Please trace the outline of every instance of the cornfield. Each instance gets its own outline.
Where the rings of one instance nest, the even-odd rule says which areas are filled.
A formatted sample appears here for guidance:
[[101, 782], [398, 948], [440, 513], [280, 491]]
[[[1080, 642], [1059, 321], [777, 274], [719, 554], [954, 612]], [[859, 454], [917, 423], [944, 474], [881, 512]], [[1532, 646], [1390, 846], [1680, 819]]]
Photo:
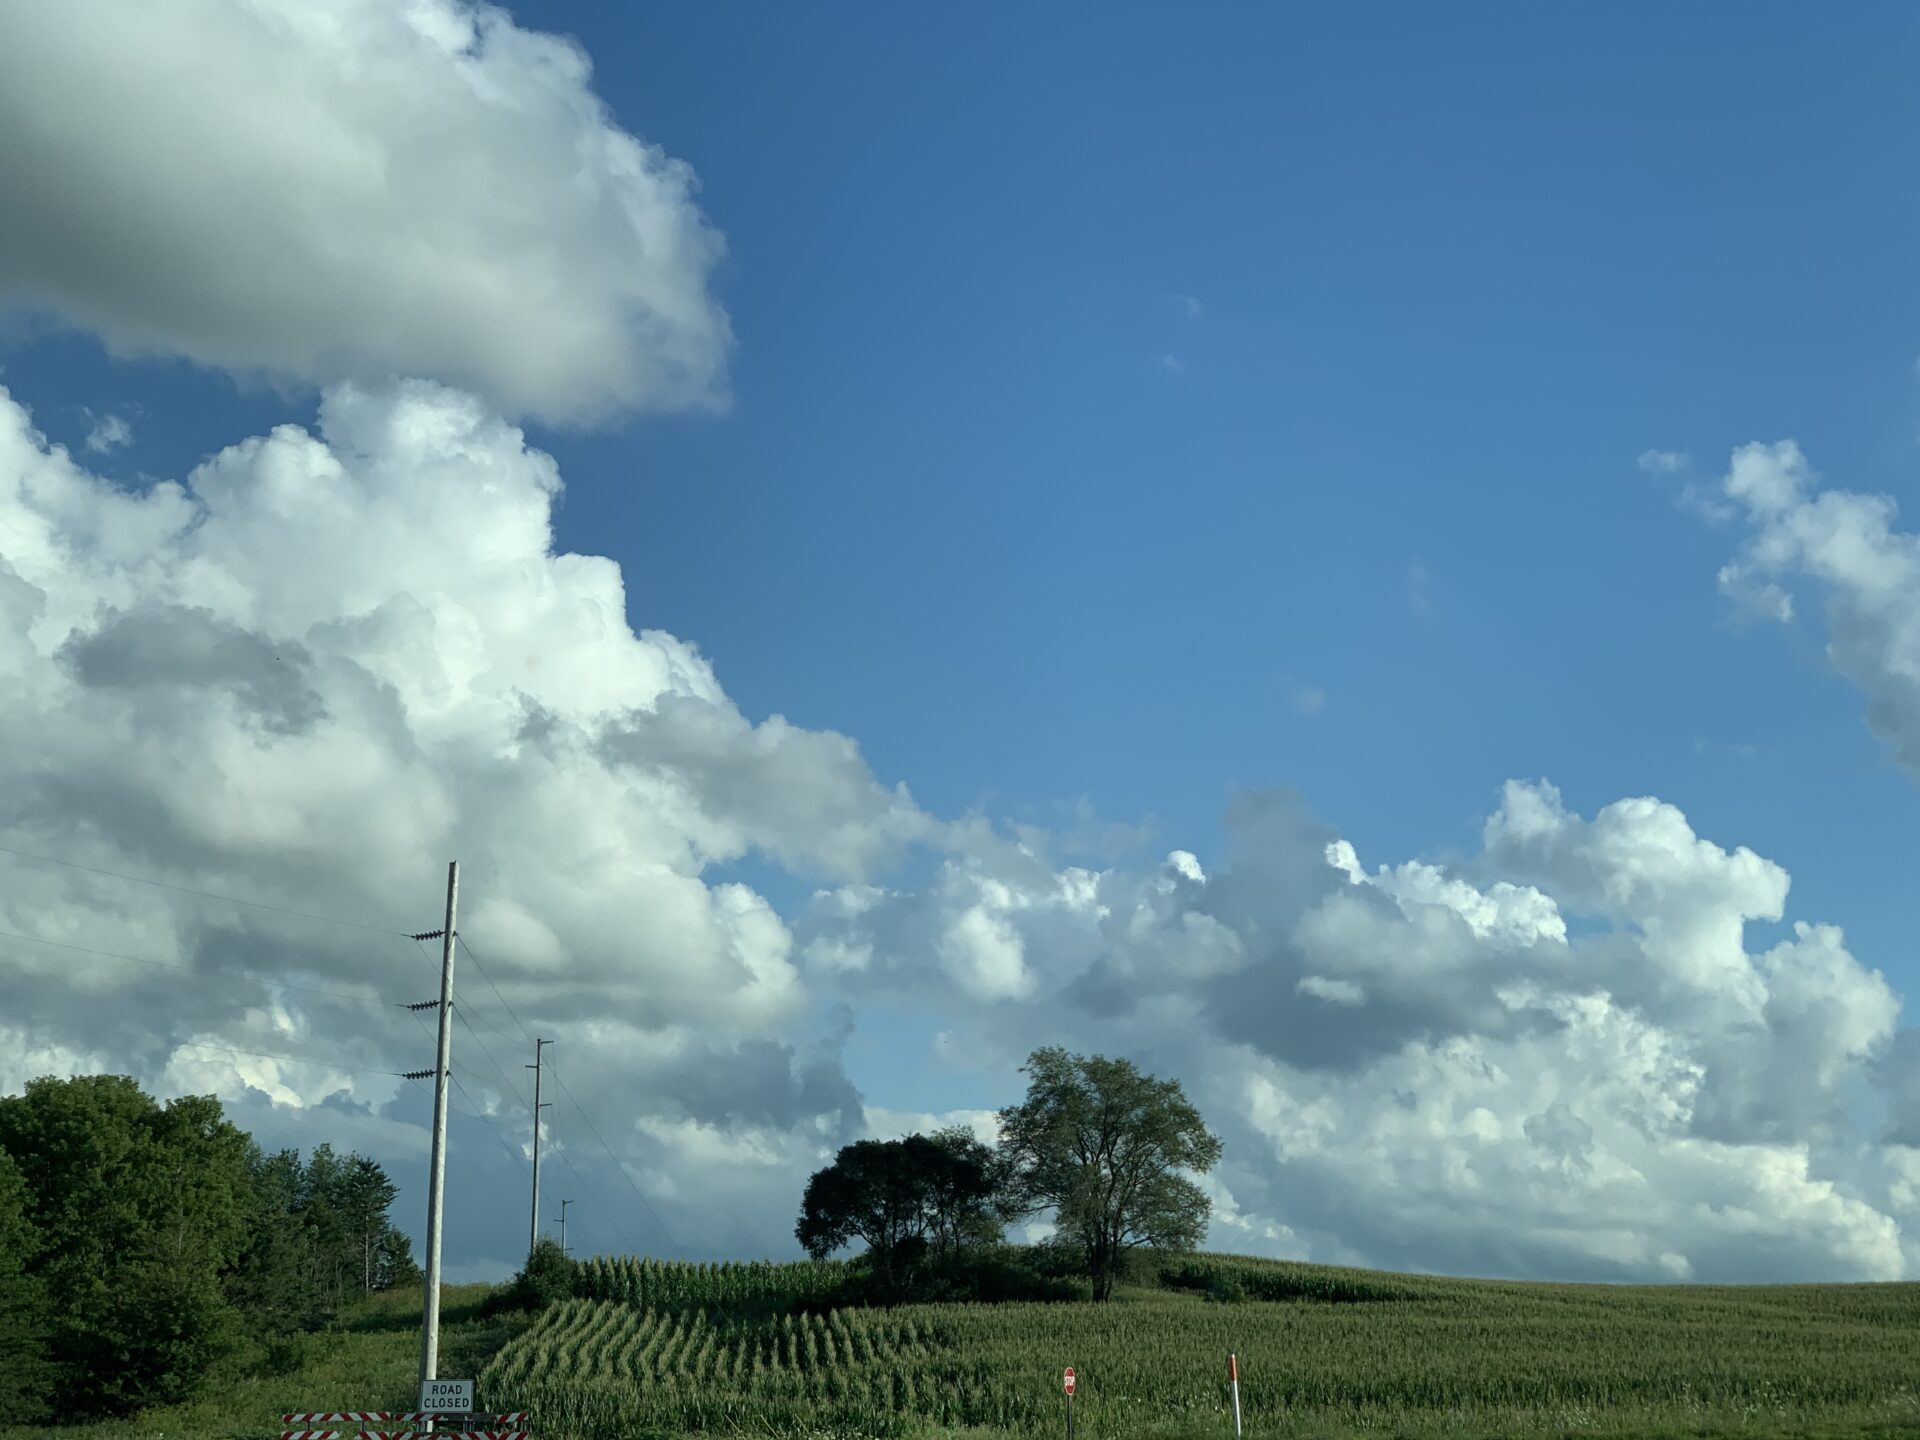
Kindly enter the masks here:
[[729, 1262], [709, 1264], [676, 1263], [630, 1257], [596, 1257], [582, 1264], [582, 1293], [590, 1299], [616, 1301], [632, 1306], [677, 1309], [697, 1307], [737, 1307], [769, 1302], [784, 1308], [825, 1299], [843, 1282], [848, 1268], [841, 1262]]
[[1203, 1289], [1230, 1277], [1246, 1292], [1287, 1297], [1219, 1305], [1179, 1291], [1132, 1291], [1113, 1303], [920, 1306], [755, 1316], [729, 1308], [731, 1299], [810, 1292], [796, 1266], [684, 1267], [604, 1261], [596, 1296], [634, 1276], [646, 1303], [584, 1298], [555, 1307], [497, 1356], [480, 1379], [489, 1404], [533, 1410], [541, 1435], [604, 1440], [655, 1432], [747, 1432], [775, 1436], [897, 1437], [930, 1427], [979, 1427], [1020, 1437], [1062, 1433], [1061, 1367], [1076, 1366], [1078, 1440], [1114, 1440], [1147, 1431], [1232, 1435], [1224, 1356], [1238, 1352], [1248, 1434], [1363, 1432], [1499, 1435], [1737, 1431], [1835, 1434], [1920, 1428], [1914, 1336], [1920, 1333], [1920, 1286], [1610, 1288], [1458, 1281], [1203, 1258], [1163, 1271], [1163, 1282]]

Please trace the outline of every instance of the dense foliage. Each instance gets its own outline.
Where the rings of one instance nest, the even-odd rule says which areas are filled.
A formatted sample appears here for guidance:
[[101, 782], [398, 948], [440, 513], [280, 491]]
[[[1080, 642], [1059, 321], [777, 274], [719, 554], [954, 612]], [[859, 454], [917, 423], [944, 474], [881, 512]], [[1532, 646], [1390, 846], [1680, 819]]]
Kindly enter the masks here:
[[320, 1148], [305, 1162], [292, 1150], [268, 1156], [226, 1119], [213, 1096], [188, 1096], [160, 1105], [124, 1075], [32, 1080], [21, 1095], [0, 1098], [0, 1397], [13, 1419], [35, 1418], [56, 1393], [61, 1419], [124, 1413], [148, 1403], [179, 1401], [193, 1394], [242, 1333], [289, 1329], [333, 1312], [347, 1296], [419, 1279], [404, 1239], [387, 1219], [397, 1189], [374, 1162]]
[[1053, 1257], [1073, 1254], [1097, 1301], [1109, 1298], [1136, 1251], [1190, 1251], [1205, 1236], [1211, 1203], [1192, 1178], [1216, 1164], [1221, 1148], [1177, 1083], [1142, 1074], [1130, 1061], [1072, 1055], [1057, 1046], [1035, 1050], [1022, 1068], [1030, 1080], [1026, 1099], [999, 1112], [1000, 1141], [991, 1148], [960, 1127], [888, 1141], [862, 1140], [846, 1146], [808, 1181], [794, 1234], [808, 1254], [819, 1262], [857, 1241], [864, 1245], [862, 1300], [1053, 1298], [1024, 1283], [1036, 1269], [1028, 1262], [982, 1261], [981, 1254], [1000, 1245], [1009, 1220], [1045, 1214], [1054, 1222]]
[[38, 1257], [41, 1242], [30, 1218], [30, 1198], [16, 1162], [0, 1150], [0, 1415], [33, 1417], [40, 1414], [51, 1373], [46, 1358], [47, 1310], [42, 1282], [29, 1268]]
[[582, 1293], [584, 1270], [582, 1263], [570, 1257], [558, 1242], [549, 1237], [541, 1237], [519, 1272], [504, 1286], [494, 1292], [480, 1308], [485, 1317], [515, 1311], [537, 1311]]
[[1001, 1236], [1003, 1183], [994, 1153], [964, 1130], [948, 1129], [931, 1136], [916, 1134], [892, 1141], [864, 1140], [842, 1147], [832, 1164], [814, 1174], [807, 1185], [794, 1235], [812, 1258], [823, 1260], [855, 1239], [865, 1242], [869, 1266], [885, 1298], [898, 1300], [910, 1293], [920, 1267], [928, 1258], [952, 1260], [964, 1246], [998, 1242]]
[[[1881, 1434], [1920, 1425], [1910, 1339], [1920, 1325], [1920, 1285], [1630, 1288], [1457, 1281], [1198, 1255], [1159, 1263], [1183, 1283], [1225, 1281], [1294, 1298], [1222, 1307], [1174, 1289], [1123, 1290], [1121, 1304], [894, 1307], [760, 1316], [710, 1304], [654, 1308], [582, 1299], [551, 1308], [481, 1374], [482, 1390], [534, 1410], [543, 1433], [592, 1437], [688, 1432], [887, 1437], [935, 1427], [981, 1426], [1020, 1436], [1058, 1435], [1062, 1426], [1061, 1367], [1078, 1368], [1077, 1433], [1085, 1440], [1170, 1433], [1183, 1424], [1230, 1435], [1224, 1356], [1238, 1352], [1249, 1434], [1347, 1433], [1554, 1436], [1586, 1431], [1621, 1434]], [[699, 1278], [688, 1273], [681, 1293], [692, 1297]]]
[[1067, 1054], [1060, 1046], [1034, 1050], [1022, 1070], [1030, 1077], [1026, 1099], [999, 1112], [1013, 1207], [1050, 1210], [1061, 1238], [1082, 1253], [1096, 1299], [1108, 1299], [1130, 1251], [1141, 1247], [1173, 1251], [1194, 1249], [1205, 1236], [1211, 1203], [1188, 1175], [1207, 1172], [1219, 1159], [1221, 1146], [1176, 1082], [1143, 1075], [1130, 1061]]

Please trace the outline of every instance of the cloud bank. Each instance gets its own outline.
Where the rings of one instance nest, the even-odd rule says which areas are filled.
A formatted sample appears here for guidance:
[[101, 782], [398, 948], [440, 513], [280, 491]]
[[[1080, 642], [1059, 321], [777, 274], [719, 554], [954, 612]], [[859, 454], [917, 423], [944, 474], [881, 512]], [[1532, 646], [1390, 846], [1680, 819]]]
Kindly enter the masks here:
[[708, 286], [724, 244], [697, 209], [693, 171], [622, 129], [591, 89], [588, 57], [571, 41], [518, 28], [504, 11], [454, 0], [161, 0], [130, 6], [107, 0], [3, 0], [0, 66], [0, 192], [8, 196], [9, 223], [0, 227], [0, 301], [42, 309], [99, 335], [117, 355], [180, 355], [202, 365], [309, 386], [428, 375], [483, 396], [503, 414], [564, 422], [594, 422], [625, 411], [712, 407], [724, 403], [729, 324]]
[[[1373, 867], [1286, 794], [1246, 795], [1230, 814], [1231, 850], [1214, 874], [1180, 850], [1151, 872], [1056, 863], [1045, 831], [942, 822], [872, 775], [848, 738], [741, 715], [697, 650], [670, 635], [629, 629], [618, 567], [552, 547], [555, 465], [472, 397], [425, 382], [329, 391], [313, 434], [291, 425], [229, 447], [181, 482], [134, 493], [88, 473], [9, 401], [0, 406], [0, 824], [12, 847], [336, 917], [402, 917], [429, 929], [437, 857], [463, 857], [463, 923], [505, 1005], [488, 1013], [558, 1038], [591, 1122], [695, 1249], [781, 1253], [804, 1174], [847, 1137], [895, 1128], [912, 1096], [855, 1092], [839, 1049], [870, 1003], [940, 1018], [943, 1058], [993, 1089], [1036, 1043], [1129, 1055], [1184, 1082], [1225, 1137], [1216, 1245], [1412, 1268], [1623, 1279], [1890, 1278], [1920, 1272], [1913, 1159], [1858, 1114], [1857, 1095], [1881, 1092], [1896, 1112], [1913, 1086], [1899, 999], [1830, 926], [1796, 920], [1771, 943], [1748, 945], [1749, 928], [1786, 919], [1790, 877], [1769, 859], [1701, 837], [1672, 805], [1634, 797], [1581, 816], [1545, 781], [1509, 783], [1467, 862]], [[25, 979], [9, 998], [12, 1051], [53, 1036], [87, 1062], [272, 1103], [322, 1134], [348, 1114], [382, 1145], [402, 1092], [389, 1057], [417, 1045], [393, 1004], [431, 994], [432, 965], [397, 937], [359, 940], [279, 916], [1, 856], [0, 929], [79, 950], [6, 942]], [[825, 882], [801, 914], [783, 916], [726, 868], [750, 853]], [[524, 1144], [525, 1112], [460, 1035], [469, 1090]], [[311, 1054], [321, 1043], [334, 1070], [200, 1048]], [[888, 883], [915, 848], [935, 859], [926, 884]]]
[[[813, 875], [858, 881], [935, 828], [902, 790], [879, 787], [846, 738], [739, 716], [698, 651], [666, 634], [630, 630], [617, 566], [551, 549], [555, 466], [471, 397], [417, 381], [380, 391], [329, 391], [316, 434], [289, 425], [224, 450], [182, 483], [132, 493], [89, 474], [0, 400], [0, 823], [11, 848], [386, 928], [374, 938], [0, 854], [0, 930], [54, 944], [0, 941], [21, 977], [2, 1008], [17, 1056], [27, 1035], [51, 1034], [110, 1068], [135, 1067], [309, 1108], [339, 1098], [380, 1110], [400, 1087], [378, 1076], [421, 1045], [399, 1003], [433, 994], [433, 965], [393, 932], [436, 925], [433, 874], [450, 854], [464, 860], [462, 930], [500, 958], [490, 977], [524, 1023], [566, 1038], [565, 1062], [605, 1104], [595, 1123], [662, 1158], [754, 1130], [849, 1135], [862, 1124], [859, 1103], [819, 1038], [784, 921], [749, 887], [702, 876], [754, 850]], [[187, 1041], [338, 1059], [339, 1070], [178, 1051]], [[507, 1087], [467, 1050], [469, 1082], [502, 1103]]]

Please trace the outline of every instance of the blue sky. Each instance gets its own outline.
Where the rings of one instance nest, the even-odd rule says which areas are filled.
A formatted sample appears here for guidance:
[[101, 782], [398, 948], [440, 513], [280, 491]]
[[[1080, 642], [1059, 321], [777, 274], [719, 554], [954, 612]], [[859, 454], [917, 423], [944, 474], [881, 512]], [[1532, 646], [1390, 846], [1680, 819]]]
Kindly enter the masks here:
[[[878, 773], [944, 813], [981, 804], [1046, 823], [1083, 797], [1103, 816], [1209, 857], [1232, 788], [1295, 785], [1368, 849], [1403, 854], [1469, 841], [1505, 777], [1547, 775], [1584, 803], [1653, 792], [1790, 865], [1798, 902], [1903, 955], [1884, 905], [1912, 798], [1887, 776], [1848, 692], [1780, 635], [1732, 627], [1710, 583], [1727, 546], [1633, 463], [1649, 447], [1689, 453], [1712, 475], [1736, 442], [1793, 435], [1837, 483], [1912, 498], [1920, 305], [1904, 283], [1920, 217], [1902, 174], [1917, 127], [1907, 64], [1920, 22], [1904, 7], [1630, 10], [1603, 17], [1500, 4], [1453, 11], [1060, 6], [1021, 14], [707, 6], [659, 12], [528, 3], [520, 23], [577, 37], [618, 120], [694, 164], [729, 253], [717, 282], [738, 336], [728, 413], [634, 420], [602, 434], [533, 429], [567, 476], [559, 543], [620, 560], [639, 618], [699, 643], [744, 709], [855, 735]], [[56, 434], [107, 395], [153, 412], [119, 469], [176, 473], [245, 427], [312, 412], [169, 364], [112, 365], [92, 342], [57, 337], [14, 352], [9, 377]], [[1327, 698], [1312, 716], [1293, 703], [1309, 687]]]
[[[523, 3], [515, 24], [576, 37], [614, 122], [694, 168], [699, 209], [726, 241], [709, 288], [732, 325], [724, 408], [628, 416], [595, 428], [517, 416], [564, 476], [555, 546], [619, 563], [632, 622], [696, 644], [741, 712], [851, 736], [882, 787], [904, 782], [926, 813], [1048, 828], [1063, 862], [1142, 869], [1180, 848], [1212, 873], [1228, 853], [1223, 817], [1236, 793], [1290, 786], [1373, 867], [1418, 859], [1471, 866], [1505, 780], [1551, 779], [1576, 814], [1655, 794], [1721, 847], [1749, 846], [1792, 874], [1788, 918], [1843, 924], [1853, 956], [1909, 993], [1920, 981], [1902, 903], [1917, 799], [1825, 654], [1817, 603], [1790, 627], [1744, 621], [1714, 584], [1745, 532], [1681, 499], [1718, 479], [1735, 445], [1793, 437], [1832, 486], [1914, 502], [1920, 407], [1912, 63], [1920, 20], [1909, 7], [1159, 7], [623, 7]], [[88, 463], [136, 488], [281, 422], [314, 423], [312, 388], [271, 389], [178, 359], [115, 360], [91, 334], [15, 319], [0, 380], [74, 454], [98, 413], [130, 416], [134, 443]], [[844, 1063], [868, 1103], [933, 1112], [1001, 1104], [1018, 1081], [945, 1068], [929, 1048], [948, 1011], [864, 994]], [[831, 866], [777, 863], [758, 846], [707, 871], [748, 882], [793, 922]], [[892, 871], [897, 889], [925, 884], [938, 859], [921, 851]], [[1690, 467], [1650, 474], [1646, 451], [1692, 456]], [[1750, 949], [1789, 932], [1758, 924]]]
[[[704, 203], [730, 237], [723, 287], [740, 336], [735, 413], [555, 445], [573, 480], [560, 535], [610, 536], [648, 613], [703, 644], [744, 706], [855, 734], [875, 767], [933, 807], [1032, 811], [1086, 797], [1100, 813], [1210, 858], [1232, 788], [1293, 785], [1373, 855], [1467, 848], [1506, 777], [1548, 775], [1579, 805], [1651, 792], [1791, 868], [1798, 914], [1842, 917], [1874, 964], [1920, 978], [1893, 906], [1914, 811], [1845, 689], [1776, 634], [1734, 629], [1711, 586], [1726, 545], [1633, 463], [1648, 448], [1688, 452], [1711, 474], [1736, 442], [1793, 435], [1844, 484], [1913, 497], [1920, 307], [1907, 283], [1920, 215], [1904, 175], [1918, 117], [1909, 74], [1917, 20], [1905, 7], [1628, 10], [1601, 17], [1508, 4], [1441, 11], [1050, 6], [1043, 12], [808, 12], [725, 5], [600, 17], [562, 4], [523, 13], [586, 42], [608, 100], [671, 151], [698, 157]], [[1311, 717], [1292, 703], [1309, 686], [1327, 697]]]

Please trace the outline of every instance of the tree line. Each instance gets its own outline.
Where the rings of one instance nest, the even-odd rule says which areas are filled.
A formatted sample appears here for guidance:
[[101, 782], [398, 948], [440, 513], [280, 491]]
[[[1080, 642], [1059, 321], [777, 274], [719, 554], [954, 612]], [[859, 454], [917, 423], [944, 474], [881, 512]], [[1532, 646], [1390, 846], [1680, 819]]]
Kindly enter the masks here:
[[268, 1152], [226, 1118], [216, 1097], [186, 1096], [160, 1104], [126, 1075], [34, 1079], [18, 1096], [0, 1097], [0, 1424], [125, 1414], [144, 1405], [182, 1401], [197, 1392], [244, 1337], [303, 1329], [327, 1319], [353, 1295], [421, 1282], [408, 1242], [389, 1217], [398, 1188], [375, 1161], [320, 1145], [305, 1157], [291, 1148]]
[[848, 1145], [808, 1182], [794, 1234], [811, 1256], [821, 1260], [858, 1241], [879, 1298], [1018, 1298], [1003, 1285], [993, 1296], [981, 1284], [1008, 1223], [1043, 1215], [1053, 1222], [1052, 1238], [1028, 1267], [1044, 1272], [1072, 1269], [1089, 1278], [1095, 1300], [1109, 1299], [1131, 1251], [1192, 1251], [1204, 1237], [1210, 1213], [1209, 1198], [1192, 1178], [1216, 1164], [1221, 1147], [1177, 1082], [1144, 1075], [1129, 1060], [1071, 1055], [1058, 1046], [1034, 1050], [1021, 1071], [1030, 1078], [1025, 1100], [998, 1112], [999, 1142], [991, 1148], [963, 1127]]

